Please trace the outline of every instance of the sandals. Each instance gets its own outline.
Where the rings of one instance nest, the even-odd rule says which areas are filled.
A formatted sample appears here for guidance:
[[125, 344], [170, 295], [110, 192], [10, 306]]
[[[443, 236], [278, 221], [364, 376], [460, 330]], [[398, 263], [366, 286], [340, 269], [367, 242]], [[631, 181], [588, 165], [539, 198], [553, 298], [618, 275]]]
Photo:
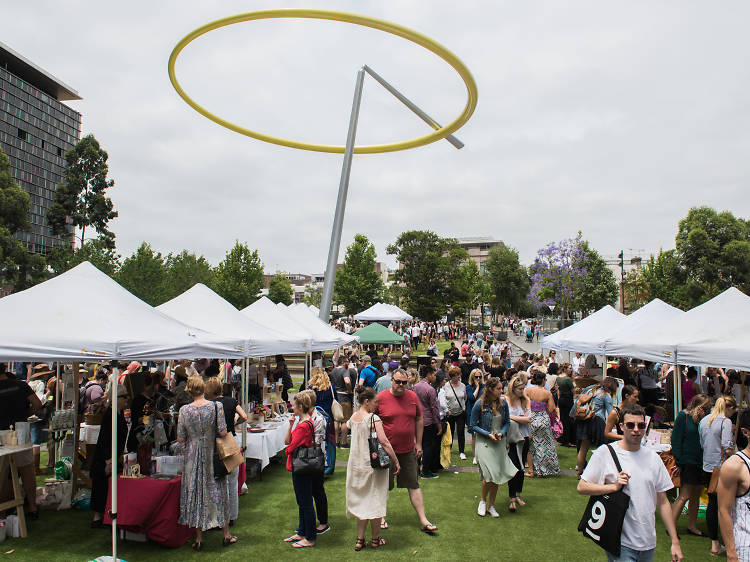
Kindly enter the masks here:
[[302, 540], [303, 537], [300, 536], [296, 534], [283, 539], [283, 542], [290, 543], [296, 542]]
[[437, 531], [438, 527], [430, 523], [426, 525], [421, 527], [420, 530], [426, 534], [433, 536], [437, 535], [436, 534], [435, 531]]
[[370, 543], [370, 547], [373, 549], [377, 549], [381, 547], [382, 546], [386, 545], [386, 540], [381, 537], [376, 537], [378, 538], [373, 538]]
[[222, 543], [224, 547], [226, 547], [236, 543], [239, 540], [237, 536], [230, 536], [224, 538]]
[[515, 498], [510, 500], [508, 508], [509, 511], [514, 513], [517, 512], [517, 501]]
[[197, 541], [193, 543], [192, 542], [191, 548], [197, 552], [201, 550], [202, 548], [202, 542]]
[[516, 499], [518, 506], [523, 507], [527, 506], [526, 505], [526, 501], [522, 500], [520, 496], [517, 496]]
[[354, 550], [358, 552], [362, 550], [365, 546], [367, 541], [363, 538], [357, 537], [356, 544], [355, 542]]
[[298, 542], [294, 542], [292, 545], [293, 548], [301, 548], [314, 547], [315, 545], [315, 543], [307, 544], [301, 544], [301, 542], [299, 540]]
[[386, 530], [389, 528], [388, 524], [386, 520], [382, 520], [380, 526], [380, 527], [382, 530]]
[[524, 476], [527, 478], [535, 478], [535, 473], [532, 471], [526, 471], [528, 472], [524, 472]]

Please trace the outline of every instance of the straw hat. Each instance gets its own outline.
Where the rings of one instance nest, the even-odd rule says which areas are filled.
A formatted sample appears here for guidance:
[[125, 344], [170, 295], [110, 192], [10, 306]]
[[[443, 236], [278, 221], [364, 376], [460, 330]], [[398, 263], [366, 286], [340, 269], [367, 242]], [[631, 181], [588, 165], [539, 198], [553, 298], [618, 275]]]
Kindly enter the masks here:
[[34, 371], [29, 379], [32, 380], [37, 379], [54, 373], [55, 372], [49, 368], [51, 367], [47, 364], [39, 364], [34, 367]]

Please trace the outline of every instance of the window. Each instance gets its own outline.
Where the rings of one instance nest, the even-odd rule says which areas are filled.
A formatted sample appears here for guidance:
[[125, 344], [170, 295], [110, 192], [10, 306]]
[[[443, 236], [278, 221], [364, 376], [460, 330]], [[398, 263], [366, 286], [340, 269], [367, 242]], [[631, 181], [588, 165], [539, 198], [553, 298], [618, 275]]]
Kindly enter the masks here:
[[20, 128], [18, 128], [17, 133], [18, 138], [25, 141], [26, 139], [27, 141], [27, 132]]
[[62, 148], [58, 147], [57, 148], [57, 155], [58, 157], [62, 157], [63, 156], [63, 152]]

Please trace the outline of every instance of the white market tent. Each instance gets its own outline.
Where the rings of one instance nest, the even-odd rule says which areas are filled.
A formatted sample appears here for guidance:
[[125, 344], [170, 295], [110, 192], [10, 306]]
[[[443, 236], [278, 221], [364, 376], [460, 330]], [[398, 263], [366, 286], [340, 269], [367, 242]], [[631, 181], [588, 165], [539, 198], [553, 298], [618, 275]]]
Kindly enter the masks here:
[[295, 321], [283, 310], [275, 305], [271, 300], [264, 296], [240, 311], [258, 324], [262, 326], [267, 327], [292, 339], [299, 344], [284, 352], [287, 353], [300, 353], [310, 351], [313, 334], [308, 330]]
[[624, 340], [637, 337], [646, 330], [650, 330], [654, 326], [672, 320], [685, 314], [685, 312], [664, 302], [657, 298], [635, 311], [625, 317], [614, 332], [610, 332], [597, 339], [596, 343], [601, 349], [600, 353], [605, 353], [608, 355], [617, 355], [609, 345], [610, 341], [617, 339]]
[[613, 337], [606, 345], [607, 354], [636, 357], [648, 360], [699, 366], [718, 366], [743, 370], [750, 370], [750, 297], [735, 288], [730, 288], [707, 302], [669, 320], [653, 325], [634, 334]]
[[565, 351], [592, 354], [601, 354], [602, 350], [598, 348], [595, 342], [604, 334], [608, 334], [618, 329], [625, 316], [609, 305], [606, 306], [588, 316], [580, 321], [549, 336], [543, 338], [541, 344], [542, 349], [553, 349], [557, 351], [567, 350]]
[[230, 303], [205, 285], [198, 283], [180, 295], [156, 308], [167, 315], [185, 324], [203, 329], [217, 335], [242, 339], [246, 342], [245, 351], [246, 355], [252, 357], [269, 356], [298, 350], [305, 345], [305, 338], [301, 336], [288, 335], [258, 323], [238, 310]]
[[197, 357], [243, 358], [243, 341], [239, 338], [219, 337], [179, 322], [158, 311], [129, 292], [87, 261], [64, 273], [28, 289], [0, 299], [0, 317], [7, 319], [0, 327], [0, 360], [13, 360], [99, 361], [103, 359], [141, 359], [156, 360]]
[[328, 324], [320, 319], [304, 305], [300, 306], [288, 307], [282, 311], [285, 314], [308, 330], [313, 336], [311, 347], [311, 351], [320, 351], [332, 349], [358, 341], [357, 337], [352, 335], [348, 335], [333, 328]]
[[364, 311], [354, 315], [353, 319], [360, 321], [410, 321], [414, 318], [397, 306], [378, 302], [373, 305]]

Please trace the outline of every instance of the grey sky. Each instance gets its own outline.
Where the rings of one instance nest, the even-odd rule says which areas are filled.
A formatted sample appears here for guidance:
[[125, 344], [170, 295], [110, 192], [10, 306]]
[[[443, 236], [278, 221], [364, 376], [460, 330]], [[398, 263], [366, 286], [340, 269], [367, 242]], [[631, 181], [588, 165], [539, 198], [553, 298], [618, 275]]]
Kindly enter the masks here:
[[[614, 254], [621, 248], [673, 248], [677, 223], [691, 206], [705, 204], [750, 217], [749, 176], [750, 127], [749, 4], [742, 2], [460, 2], [351, 2], [319, 1], [315, 8], [352, 11], [397, 22], [428, 35], [456, 53], [472, 71], [480, 91], [475, 116], [456, 134], [467, 146], [458, 152], [445, 141], [402, 153], [355, 156], [341, 254], [358, 231], [374, 241], [380, 259], [392, 263], [384, 248], [405, 229], [430, 229], [447, 236], [491, 235], [517, 248], [526, 264], [546, 242], [574, 235], [579, 229], [602, 254]], [[262, 143], [226, 130], [196, 113], [177, 96], [167, 77], [167, 60], [175, 43], [194, 28], [234, 13], [281, 7], [312, 7], [306, 3], [159, 1], [144, 2], [42, 1], [5, 3], [0, 40], [79, 91], [85, 100], [70, 104], [83, 114], [83, 133], [93, 132], [110, 154], [110, 172], [117, 185], [110, 193], [121, 216], [112, 224], [120, 253], [128, 256], [144, 239], [164, 253], [187, 248], [217, 263], [236, 238], [259, 250], [267, 270], [320, 272], [324, 269], [342, 156], [299, 151]], [[462, 83], [450, 67], [429, 52], [386, 34], [341, 23], [281, 20], [239, 24], [204, 36], [184, 51], [176, 72], [187, 92], [208, 109], [255, 130], [307, 141], [344, 144], [356, 69], [367, 63], [443, 124], [454, 119], [466, 102]], [[428, 132], [422, 123], [368, 77], [366, 81], [357, 143], [371, 144], [419, 136]]]

